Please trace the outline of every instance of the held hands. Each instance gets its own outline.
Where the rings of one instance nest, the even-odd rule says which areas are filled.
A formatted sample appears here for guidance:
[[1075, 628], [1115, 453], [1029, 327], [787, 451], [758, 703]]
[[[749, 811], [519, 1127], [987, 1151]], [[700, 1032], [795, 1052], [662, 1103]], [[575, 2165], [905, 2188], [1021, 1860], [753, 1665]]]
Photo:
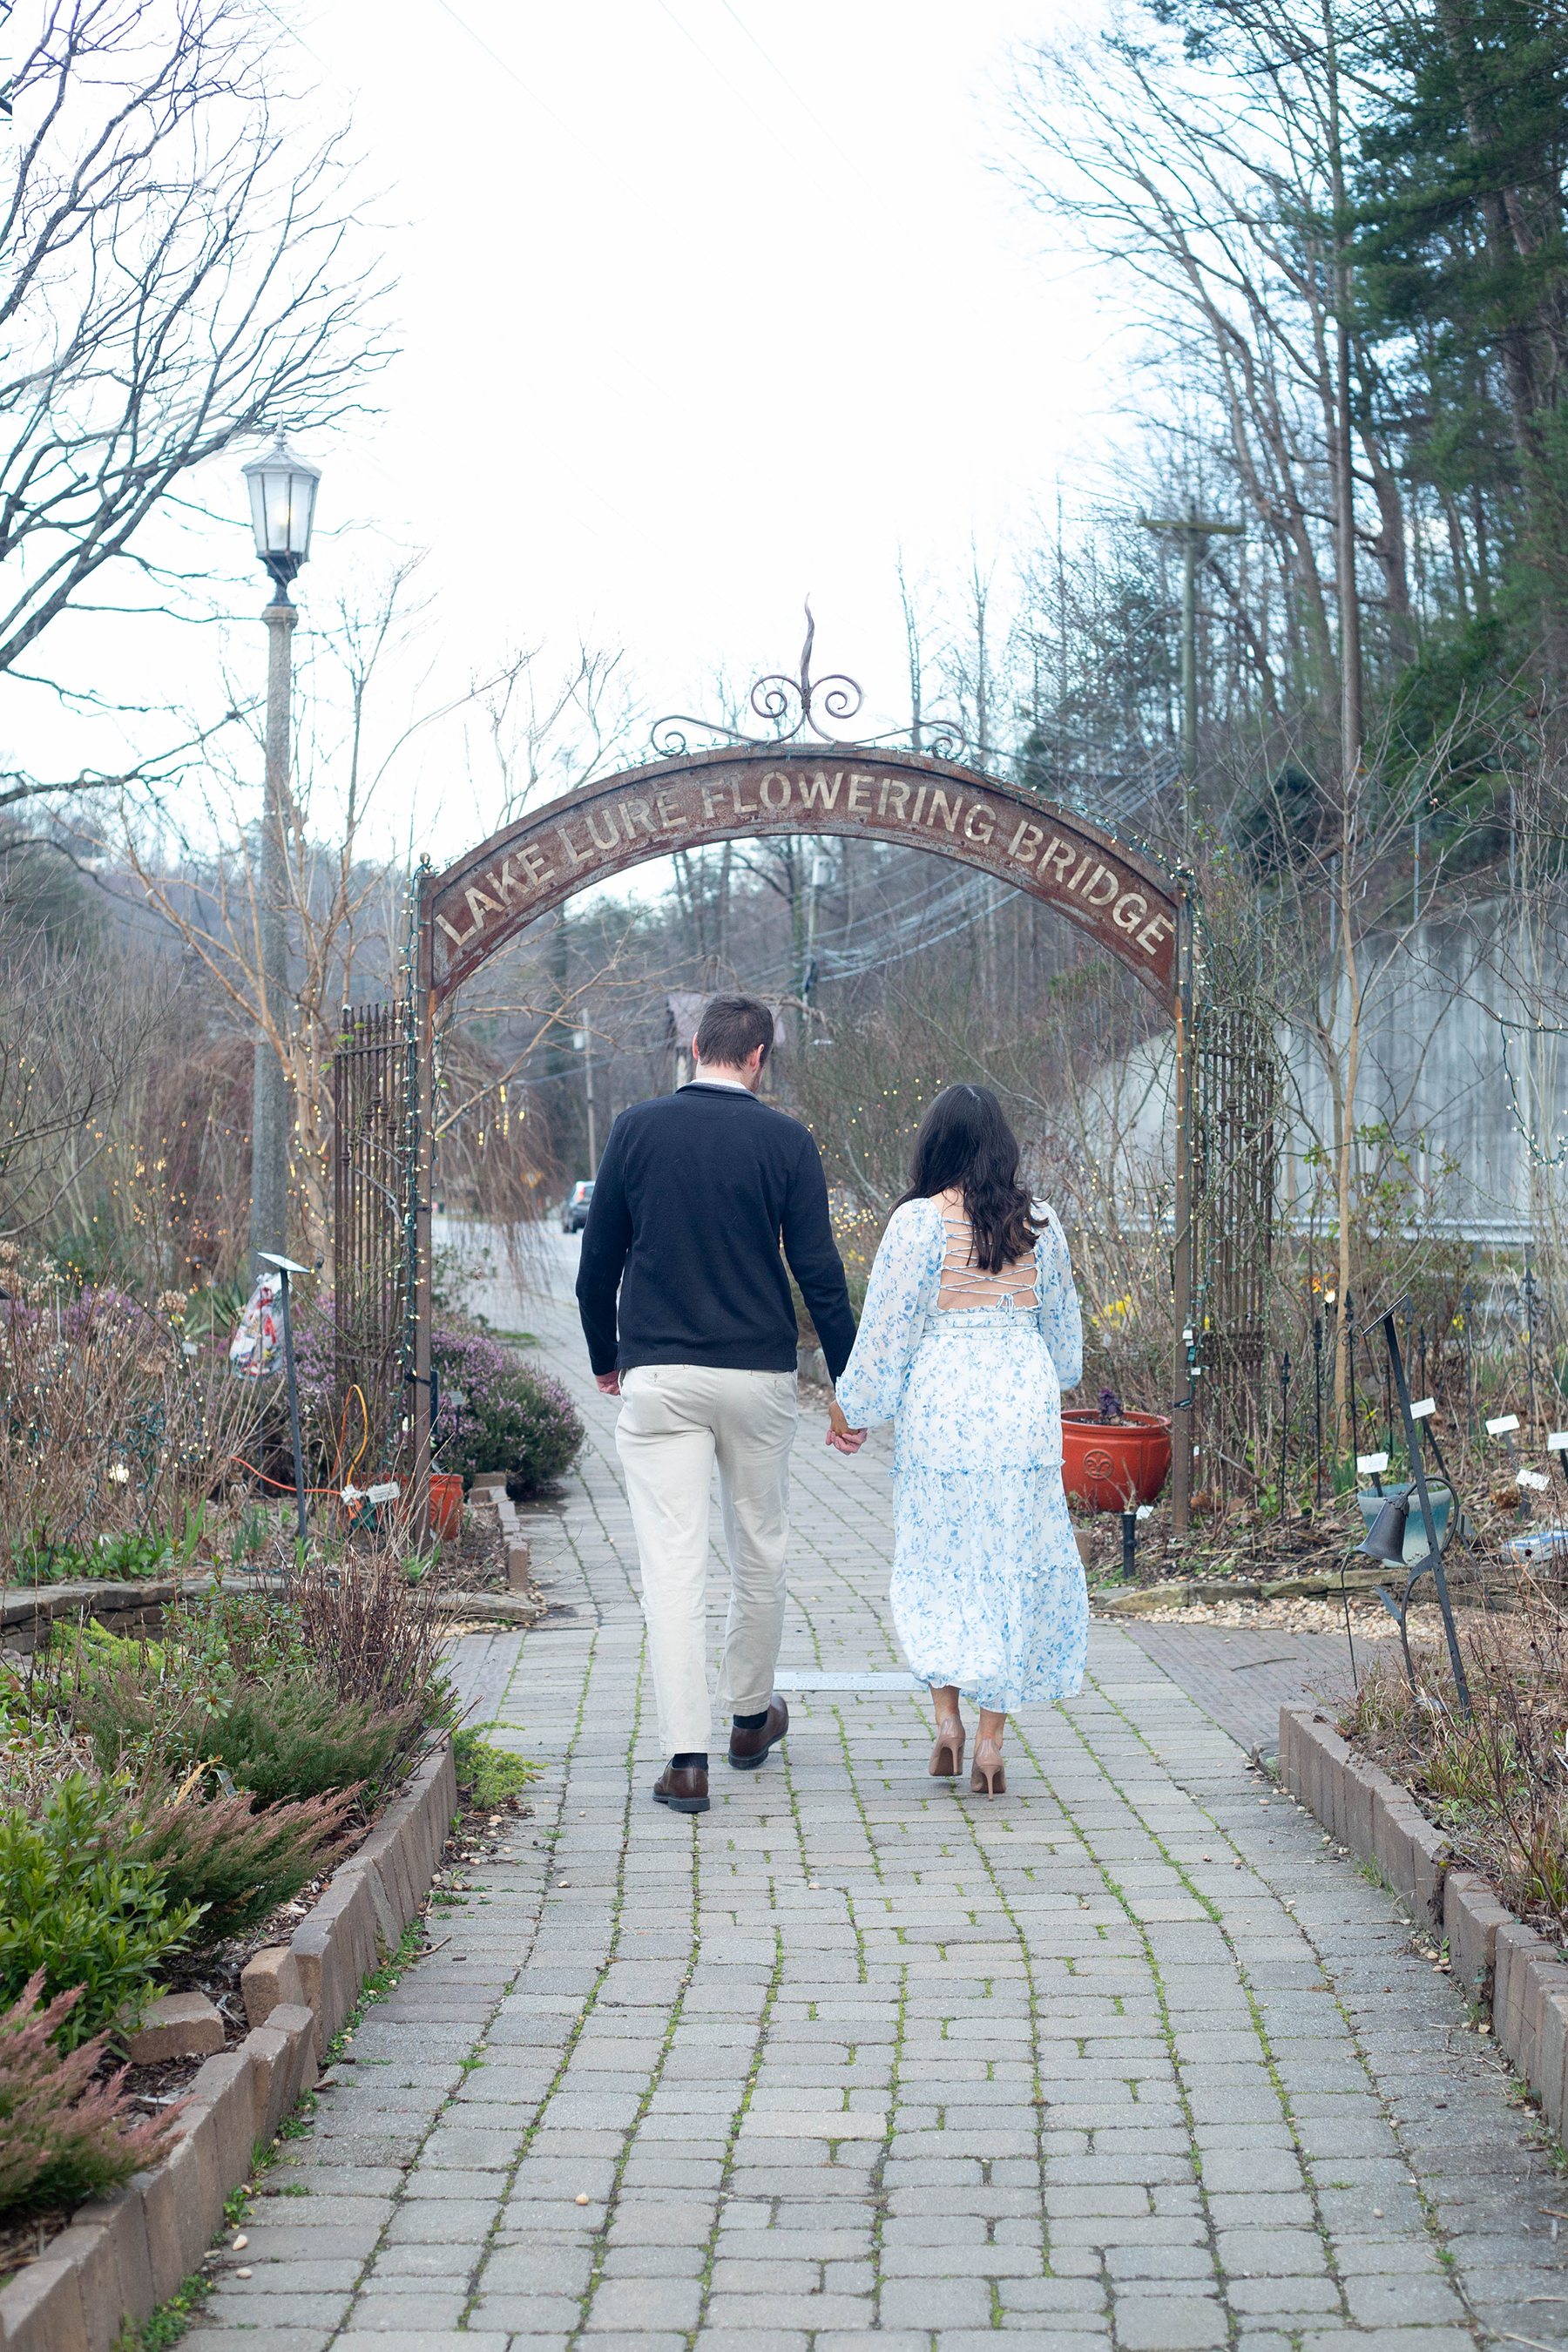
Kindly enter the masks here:
[[865, 1441], [868, 1430], [851, 1428], [836, 1397], [829, 1402], [829, 1426], [826, 1440], [826, 1445], [850, 1456], [858, 1452]]
[[620, 1378], [617, 1371], [605, 1372], [595, 1375], [597, 1388], [605, 1395], [617, 1396], [621, 1394]]

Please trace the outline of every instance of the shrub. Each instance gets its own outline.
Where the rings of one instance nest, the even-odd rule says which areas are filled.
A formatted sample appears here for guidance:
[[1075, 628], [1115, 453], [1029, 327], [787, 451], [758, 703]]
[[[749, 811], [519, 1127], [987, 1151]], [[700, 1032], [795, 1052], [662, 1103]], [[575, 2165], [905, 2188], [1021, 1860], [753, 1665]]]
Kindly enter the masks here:
[[178, 1520], [180, 1506], [210, 1493], [254, 1417], [254, 1400], [226, 1378], [226, 1363], [195, 1364], [186, 1358], [167, 1304], [151, 1309], [109, 1287], [89, 1288], [64, 1301], [51, 1281], [7, 1269], [0, 1306], [0, 1558], [22, 1554], [51, 1574], [53, 1559], [101, 1535], [142, 1534]]
[[409, 1585], [401, 1554], [389, 1546], [338, 1568], [321, 1561], [291, 1575], [289, 1584], [292, 1639], [302, 1665], [318, 1683], [345, 1700], [367, 1701], [383, 1709], [417, 1702], [421, 1723], [433, 1726], [452, 1720], [451, 1693], [441, 1663], [447, 1622], [436, 1609], [434, 1591]]
[[69, 1773], [45, 1797], [35, 1817], [15, 1809], [0, 1818], [0, 2001], [16, 2002], [35, 1973], [51, 1996], [75, 1988], [79, 1997], [54, 2030], [60, 2047], [68, 2051], [101, 2029], [117, 2027], [146, 1998], [161, 1961], [191, 1943], [197, 1916], [191, 1905], [169, 1905], [154, 1866], [120, 1853], [125, 1823], [128, 1784], [121, 1779], [95, 1783], [80, 1771]]
[[553, 1378], [519, 1366], [478, 1396], [466, 1391], [464, 1409], [453, 1415], [450, 1436], [440, 1457], [447, 1465], [470, 1477], [482, 1472], [504, 1472], [509, 1495], [521, 1500], [563, 1474], [574, 1459], [584, 1436], [584, 1427], [567, 1391]]
[[416, 1746], [425, 1726], [417, 1699], [384, 1710], [367, 1699], [343, 1699], [313, 1681], [268, 1679], [239, 1685], [211, 1727], [210, 1757], [263, 1806], [338, 1791], [354, 1791], [371, 1810], [397, 1765]]
[[140, 1818], [126, 1838], [125, 1852], [156, 1869], [168, 1902], [198, 1907], [201, 1916], [191, 1939], [196, 1948], [216, 1945], [258, 1926], [315, 1875], [324, 1851], [332, 1845], [355, 1797], [352, 1790], [255, 1811], [252, 1797], [243, 1792], [202, 1801], [188, 1786], [158, 1801], [141, 1800]]
[[40, 1968], [28, 1978], [15, 2003], [0, 2016], [0, 2217], [70, 2207], [114, 2189], [165, 2155], [179, 2107], [142, 2121], [126, 2113], [122, 2068], [106, 2081], [93, 2083], [108, 2037], [103, 2032], [69, 2047], [66, 2031], [82, 1995], [71, 1987], [39, 2007], [46, 1972]]
[[356, 1787], [369, 1808], [411, 1760], [427, 1727], [451, 1720], [454, 1706], [440, 1659], [446, 1622], [432, 1608], [432, 1596], [409, 1588], [397, 1554], [386, 1549], [361, 1563], [314, 1564], [291, 1576], [282, 1599], [246, 1596], [188, 1608], [174, 1621], [181, 1639], [132, 1643], [88, 1628], [65, 1637], [58, 1693], [105, 1774], [129, 1767], [167, 1780], [204, 1765], [220, 1769], [264, 1807]]
[[485, 1740], [478, 1728], [464, 1728], [454, 1736], [454, 1762], [458, 1786], [476, 1808], [495, 1808], [540, 1778], [542, 1768], [537, 1762], [516, 1756]]
[[[53, 1693], [69, 1712], [77, 1730], [89, 1741], [100, 1774], [165, 1769], [179, 1774], [209, 1752], [213, 1714], [232, 1675], [226, 1657], [205, 1642], [131, 1640], [118, 1637], [89, 1622], [79, 1628], [57, 1628], [49, 1654], [55, 1678]], [[199, 1634], [209, 1629], [194, 1620], [189, 1629]]]

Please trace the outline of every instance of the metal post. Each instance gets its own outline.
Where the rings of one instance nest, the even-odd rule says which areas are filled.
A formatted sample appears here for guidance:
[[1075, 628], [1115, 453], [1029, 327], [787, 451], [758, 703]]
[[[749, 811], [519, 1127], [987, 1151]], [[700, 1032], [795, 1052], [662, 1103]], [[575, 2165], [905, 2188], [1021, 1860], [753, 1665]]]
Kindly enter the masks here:
[[1314, 1314], [1313, 1324], [1314, 1370], [1315, 1384], [1314, 1398], [1316, 1470], [1315, 1493], [1315, 1506], [1321, 1506], [1322, 1475], [1322, 1376], [1323, 1327], [1321, 1312]]
[[1359, 1452], [1358, 1419], [1355, 1394], [1354, 1371], [1354, 1342], [1355, 1333], [1352, 1296], [1347, 1292], [1344, 1301], [1342, 1326], [1347, 1355], [1347, 1379], [1352, 1463]]
[[1195, 629], [1195, 575], [1199, 544], [1194, 509], [1189, 505], [1189, 524], [1184, 534], [1182, 676], [1183, 694], [1183, 809], [1184, 845], [1190, 843], [1197, 775], [1197, 686]]
[[[285, 1028], [288, 983], [284, 818], [288, 803], [290, 741], [291, 637], [299, 615], [281, 585], [262, 615], [269, 632], [263, 823], [256, 882], [256, 912], [259, 949], [258, 999], [277, 1030]], [[288, 1087], [284, 1067], [262, 1024], [257, 1035], [253, 1061], [252, 1150], [250, 1240], [252, 1284], [259, 1271], [259, 1253], [283, 1254], [287, 1246]]]
[[[1443, 1619], [1451, 1666], [1462, 1711], [1468, 1717], [1471, 1706], [1425, 1472], [1422, 1450], [1412, 1416], [1408, 1382], [1395, 1329], [1395, 1309], [1390, 1309], [1382, 1320], [1428, 1549], [1427, 1560], [1417, 1567], [1415, 1574], [1430, 1564]], [[1450, 1512], [1458, 1514], [1459, 1496], [1451, 1490]], [[1406, 1582], [1406, 1600], [1415, 1578], [1415, 1574]]]
[[584, 1029], [574, 1033], [573, 1046], [584, 1055], [588, 1146], [588, 1175], [591, 1180], [596, 1176], [597, 1159], [595, 1109], [593, 1085], [593, 1034]]
[[1284, 1353], [1280, 1366], [1281, 1407], [1279, 1507], [1280, 1524], [1284, 1525], [1286, 1515], [1285, 1491], [1286, 1487], [1289, 1393], [1290, 1372], [1290, 1360], [1288, 1349]]
[[826, 858], [818, 855], [813, 859], [807, 905], [807, 926], [804, 956], [798, 992], [804, 1003], [808, 1006], [814, 1002], [817, 975], [817, 941], [820, 894], [828, 878], [831, 870]]
[[1529, 1424], [1531, 1443], [1534, 1444], [1537, 1416], [1534, 1364], [1534, 1299], [1535, 1288], [1532, 1266], [1532, 1244], [1525, 1244], [1523, 1255], [1524, 1265], [1523, 1289], [1526, 1315], [1527, 1377], [1529, 1405]]
[[1473, 1442], [1474, 1431], [1473, 1360], [1472, 1346], [1473, 1287], [1468, 1281], [1461, 1295], [1465, 1347], [1467, 1439]]
[[1194, 907], [1189, 887], [1184, 882], [1178, 914], [1174, 1057], [1175, 1163], [1173, 1258], [1173, 1393], [1172, 1424], [1172, 1525], [1174, 1535], [1184, 1538], [1190, 1528], [1194, 1391], [1199, 1344], [1193, 1322], [1191, 1052], [1194, 996]]
[[409, 1418], [412, 1436], [409, 1494], [411, 1532], [418, 1542], [426, 1541], [429, 1528], [429, 1476], [432, 1464], [431, 1220], [434, 1172], [434, 940], [432, 919], [421, 905], [417, 908], [416, 953], [413, 1009], [415, 1132], [408, 1175], [413, 1190], [409, 1216], [414, 1238], [415, 1328]]
[[280, 1306], [297, 1507], [297, 1534], [301, 1545], [309, 1538], [304, 1469], [296, 1370], [291, 1325], [289, 1273], [287, 1267], [280, 1268]]

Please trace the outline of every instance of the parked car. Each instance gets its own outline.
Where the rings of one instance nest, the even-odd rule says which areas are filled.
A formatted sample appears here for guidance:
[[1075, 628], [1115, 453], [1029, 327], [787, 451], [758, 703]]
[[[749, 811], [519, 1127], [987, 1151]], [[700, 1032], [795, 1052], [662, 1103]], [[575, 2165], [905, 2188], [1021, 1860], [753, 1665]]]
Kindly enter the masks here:
[[562, 1231], [567, 1234], [580, 1233], [586, 1223], [594, 1190], [593, 1180], [576, 1181], [563, 1206], [561, 1215]]

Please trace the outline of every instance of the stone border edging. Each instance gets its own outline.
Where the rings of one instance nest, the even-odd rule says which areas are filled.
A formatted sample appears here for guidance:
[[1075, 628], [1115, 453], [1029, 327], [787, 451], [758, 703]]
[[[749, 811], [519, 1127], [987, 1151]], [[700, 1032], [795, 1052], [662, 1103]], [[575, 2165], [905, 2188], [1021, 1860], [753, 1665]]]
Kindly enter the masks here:
[[0, 2290], [0, 2352], [109, 2352], [125, 2322], [142, 2322], [196, 2270], [221, 2222], [226, 2198], [248, 2176], [256, 2142], [269, 2146], [303, 2091], [315, 2084], [321, 2056], [355, 2003], [381, 1942], [395, 1948], [430, 1884], [458, 1805], [453, 1744], [448, 1733], [355, 1853], [342, 1865], [288, 1946], [268, 1948], [249, 1962], [240, 1978], [250, 2030], [237, 2048], [206, 2058], [189, 2088], [171, 2155], [113, 2195], [80, 2208], [46, 2252]]
[[1494, 2036], [1539, 2098], [1552, 2133], [1563, 2137], [1568, 2100], [1568, 1970], [1548, 1941], [1512, 1915], [1478, 1874], [1451, 1867], [1452, 1850], [1447, 1838], [1425, 1818], [1404, 1786], [1355, 1755], [1319, 1708], [1287, 1706], [1280, 1709], [1279, 1767], [1281, 1780], [1342, 1843], [1375, 1867], [1417, 1917], [1447, 1937], [1453, 1979], [1474, 2005], [1490, 2008]]
[[1365, 1571], [1348, 1571], [1342, 1580], [1338, 1570], [1272, 1580], [1209, 1579], [1173, 1580], [1164, 1583], [1107, 1591], [1103, 1587], [1091, 1597], [1104, 1614], [1143, 1615], [1168, 1609], [1248, 1600], [1268, 1601], [1314, 1598], [1338, 1600], [1344, 1593], [1356, 1600], [1373, 1592], [1379, 1581], [1386, 1581], [1387, 1570], [1382, 1568]]

